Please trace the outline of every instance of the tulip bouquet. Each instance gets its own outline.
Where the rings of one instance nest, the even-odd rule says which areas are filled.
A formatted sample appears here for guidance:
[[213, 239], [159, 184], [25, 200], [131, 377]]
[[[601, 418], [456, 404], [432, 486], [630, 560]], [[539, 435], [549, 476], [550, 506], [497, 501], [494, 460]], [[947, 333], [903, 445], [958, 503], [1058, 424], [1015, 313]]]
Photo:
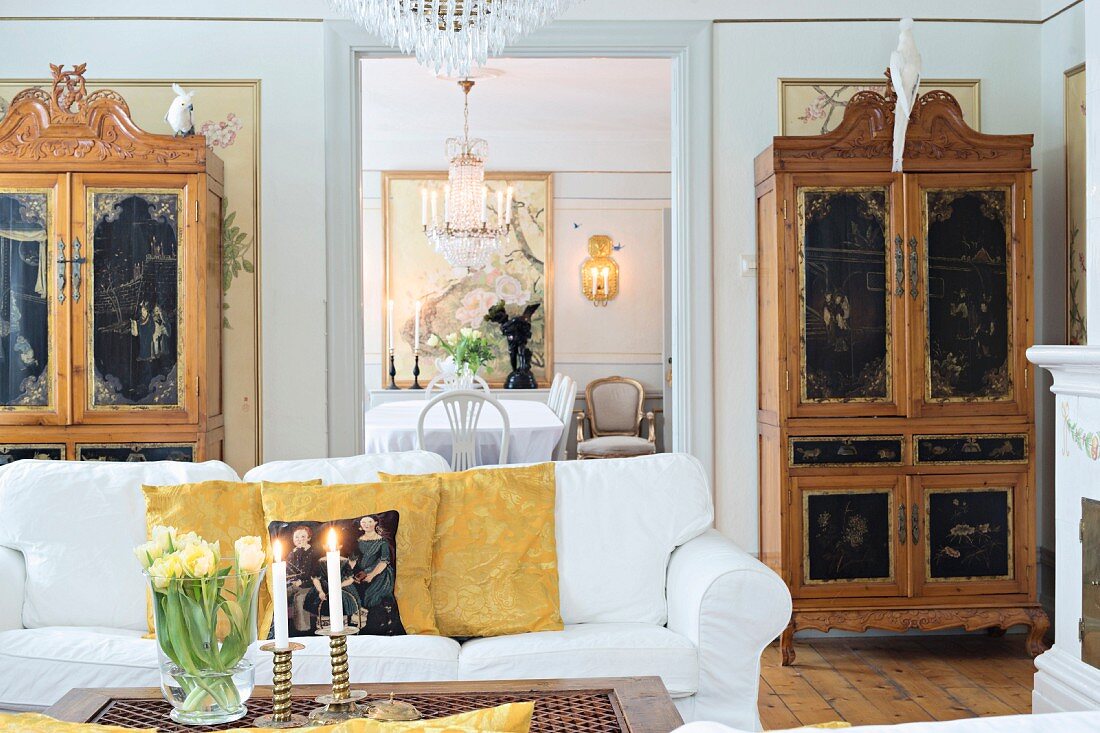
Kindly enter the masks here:
[[210, 543], [192, 532], [180, 533], [174, 527], [156, 526], [149, 541], [135, 548], [135, 553], [151, 584], [156, 635], [161, 663], [162, 688], [166, 698], [173, 706], [172, 718], [180, 722], [209, 724], [227, 722], [245, 715], [244, 701], [251, 693], [254, 675], [251, 663], [244, 659], [247, 649], [256, 637], [256, 600], [267, 557], [259, 537], [242, 537], [234, 543], [233, 558], [223, 560], [219, 542]]
[[449, 365], [441, 364], [439, 368], [445, 374], [449, 371], [454, 371], [457, 377], [471, 377], [477, 374], [479, 370], [495, 357], [491, 343], [480, 330], [463, 327], [457, 334], [453, 333], [441, 338], [436, 334], [431, 334], [427, 340], [427, 346], [442, 348], [448, 355], [453, 367], [448, 369]]

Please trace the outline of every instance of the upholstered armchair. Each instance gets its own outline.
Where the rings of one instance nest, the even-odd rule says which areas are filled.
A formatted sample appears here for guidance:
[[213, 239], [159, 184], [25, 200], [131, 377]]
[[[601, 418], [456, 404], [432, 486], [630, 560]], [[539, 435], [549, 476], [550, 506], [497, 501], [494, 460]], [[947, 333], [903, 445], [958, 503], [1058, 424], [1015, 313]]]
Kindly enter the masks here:
[[[616, 458], [655, 454], [655, 419], [653, 411], [643, 413], [645, 396], [642, 384], [636, 380], [623, 377], [610, 377], [592, 381], [586, 388], [587, 416], [585, 412], [577, 413], [577, 459]], [[648, 437], [641, 437], [643, 416], [648, 423]], [[584, 426], [587, 419], [591, 438], [585, 439]]]

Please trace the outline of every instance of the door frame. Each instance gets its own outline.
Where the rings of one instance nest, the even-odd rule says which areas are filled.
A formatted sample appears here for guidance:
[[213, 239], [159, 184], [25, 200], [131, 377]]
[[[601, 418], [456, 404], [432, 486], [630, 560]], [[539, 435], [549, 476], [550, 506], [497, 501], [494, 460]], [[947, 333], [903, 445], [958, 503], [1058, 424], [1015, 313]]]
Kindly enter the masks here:
[[[672, 337], [669, 347], [673, 361], [672, 404], [672, 451], [692, 453], [714, 478], [714, 405], [711, 174], [712, 24], [708, 21], [644, 22], [557, 22], [501, 54], [507, 57], [572, 58], [580, 57], [665, 58], [672, 60], [672, 224], [670, 290]], [[399, 55], [350, 21], [325, 21], [326, 183], [328, 194], [326, 218], [328, 371], [327, 384], [328, 451], [330, 456], [352, 455], [363, 451], [363, 413], [366, 407], [363, 334], [361, 234], [361, 182], [359, 58]]]

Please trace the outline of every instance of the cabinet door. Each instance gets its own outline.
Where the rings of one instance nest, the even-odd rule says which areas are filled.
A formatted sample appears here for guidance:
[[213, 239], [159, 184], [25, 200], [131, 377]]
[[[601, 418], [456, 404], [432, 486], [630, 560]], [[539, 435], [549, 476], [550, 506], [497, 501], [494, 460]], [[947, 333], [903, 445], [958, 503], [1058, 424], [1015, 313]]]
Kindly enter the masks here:
[[85, 461], [130, 462], [163, 461], [168, 460], [186, 462], [195, 461], [195, 443], [79, 443], [75, 445], [76, 460]]
[[788, 196], [796, 201], [797, 221], [789, 235], [795, 240], [788, 250], [789, 292], [787, 318], [792, 336], [790, 345], [791, 383], [791, 416], [842, 416], [906, 414], [906, 383], [904, 365], [904, 299], [898, 295], [900, 267], [902, 209], [898, 179], [890, 174], [845, 175], [841, 177], [820, 174], [812, 176], [792, 176]]
[[901, 596], [907, 592], [907, 559], [900, 543], [905, 539], [904, 526], [904, 477], [885, 476], [801, 476], [790, 479], [794, 503], [792, 536], [796, 569], [791, 589], [795, 597], [806, 598], [868, 596]]
[[195, 333], [194, 300], [203, 294], [192, 292], [195, 275], [204, 265], [194, 255], [194, 177], [178, 175], [91, 174], [74, 176], [73, 230], [86, 242], [84, 273], [74, 335], [74, 361], [80, 377], [74, 383], [75, 423], [169, 423], [192, 422], [197, 398], [191, 367], [199, 334]]
[[906, 178], [910, 206], [909, 241], [912, 268], [910, 286], [914, 284], [910, 350], [914, 385], [912, 414], [920, 417], [1027, 414], [1029, 401], [1024, 356], [1029, 337], [1030, 279], [1027, 252], [1030, 244], [1023, 216], [1026, 177], [1009, 174], [922, 176]]
[[1030, 558], [1027, 516], [1026, 474], [1021, 473], [935, 476], [914, 476], [910, 520], [912, 557], [910, 561], [915, 595], [940, 596], [1027, 592], [1027, 568]]
[[69, 298], [65, 283], [59, 281], [59, 260], [69, 254], [62, 246], [68, 240], [68, 198], [66, 177], [49, 174], [0, 174], [0, 425], [66, 424], [69, 412]]

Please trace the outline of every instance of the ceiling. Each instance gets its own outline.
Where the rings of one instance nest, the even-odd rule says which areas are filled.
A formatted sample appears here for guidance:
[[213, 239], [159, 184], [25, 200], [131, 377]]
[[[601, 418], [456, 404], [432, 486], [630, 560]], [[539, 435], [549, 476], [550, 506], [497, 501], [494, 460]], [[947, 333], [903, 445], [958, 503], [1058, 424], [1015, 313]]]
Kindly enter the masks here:
[[[671, 127], [671, 62], [667, 59], [576, 58], [535, 59], [531, 58], [492, 59], [486, 66], [503, 74], [477, 81], [470, 97], [470, 135], [498, 140], [613, 140], [620, 138], [669, 141]], [[441, 142], [442, 138], [462, 135], [462, 93], [456, 81], [441, 79], [408, 58], [363, 59], [362, 63], [362, 128], [367, 141], [430, 139]]]

